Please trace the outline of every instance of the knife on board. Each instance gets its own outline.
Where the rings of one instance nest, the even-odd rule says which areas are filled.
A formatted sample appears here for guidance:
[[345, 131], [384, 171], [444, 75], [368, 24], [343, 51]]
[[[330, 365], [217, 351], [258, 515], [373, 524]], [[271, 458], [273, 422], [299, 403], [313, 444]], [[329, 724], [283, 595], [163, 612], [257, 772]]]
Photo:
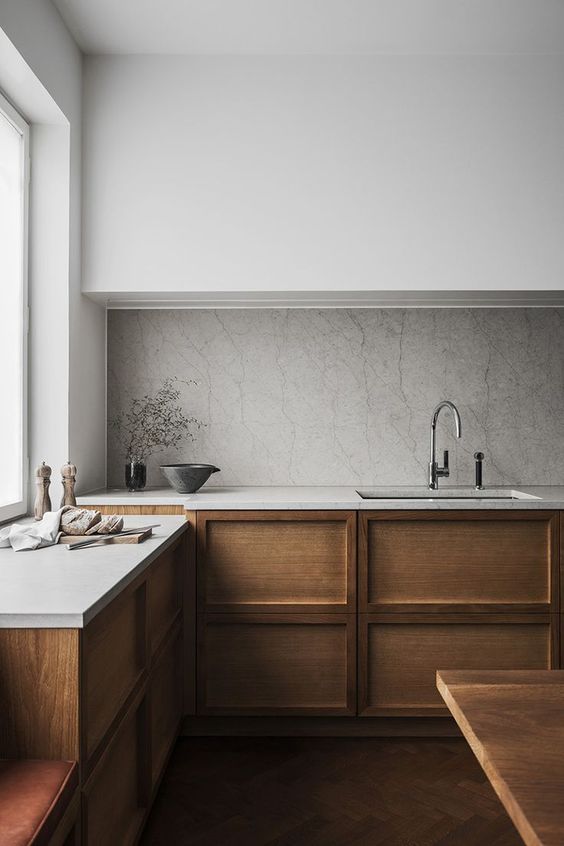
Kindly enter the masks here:
[[151, 524], [126, 530], [116, 533], [104, 535], [97, 535], [91, 536], [86, 540], [75, 543], [69, 543], [67, 546], [68, 550], [72, 551], [76, 549], [80, 549], [100, 543], [107, 542], [114, 538], [128, 535], [141, 533], [147, 529], [159, 527], [162, 524]]

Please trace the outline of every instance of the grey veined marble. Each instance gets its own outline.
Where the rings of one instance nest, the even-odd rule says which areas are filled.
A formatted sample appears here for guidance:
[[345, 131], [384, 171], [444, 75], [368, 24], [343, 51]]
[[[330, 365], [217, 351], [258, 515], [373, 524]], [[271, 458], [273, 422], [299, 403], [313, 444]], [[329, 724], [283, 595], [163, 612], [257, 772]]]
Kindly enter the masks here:
[[[485, 484], [564, 484], [564, 309], [345, 309], [183, 310], [111, 310], [108, 320], [108, 415], [127, 407], [131, 397], [155, 390], [168, 375], [198, 383], [181, 387], [184, 410], [207, 424], [185, 448], [153, 456], [149, 464], [149, 484], [163, 484], [158, 465], [175, 461], [213, 463], [223, 470], [209, 481], [216, 485], [389, 485], [425, 484], [431, 411], [443, 397], [455, 401], [462, 415], [463, 438], [455, 442], [448, 414], [444, 415], [438, 446], [451, 449], [451, 484], [470, 484], [473, 478], [473, 452], [483, 450]], [[123, 457], [110, 427], [108, 450], [109, 484], [123, 484]]]

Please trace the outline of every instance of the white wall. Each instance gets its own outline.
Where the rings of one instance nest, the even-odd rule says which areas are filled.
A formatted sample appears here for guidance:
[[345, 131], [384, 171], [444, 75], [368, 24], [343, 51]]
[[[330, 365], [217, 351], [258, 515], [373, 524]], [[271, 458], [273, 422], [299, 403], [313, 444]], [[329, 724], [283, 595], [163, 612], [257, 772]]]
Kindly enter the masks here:
[[564, 150], [564, 56], [394, 57], [128, 57], [90, 57], [85, 62], [84, 291], [104, 293], [210, 291], [530, 290], [563, 288]]
[[[0, 87], [31, 123], [32, 175], [30, 189], [30, 392], [30, 458], [32, 467], [43, 458], [53, 464], [56, 479], [60, 465], [69, 457], [79, 466], [78, 488], [86, 489], [102, 485], [105, 478], [105, 311], [81, 294], [81, 182], [82, 56], [50, 0], [3, 0], [0, 9]], [[59, 497], [58, 484], [53, 491], [54, 503]]]

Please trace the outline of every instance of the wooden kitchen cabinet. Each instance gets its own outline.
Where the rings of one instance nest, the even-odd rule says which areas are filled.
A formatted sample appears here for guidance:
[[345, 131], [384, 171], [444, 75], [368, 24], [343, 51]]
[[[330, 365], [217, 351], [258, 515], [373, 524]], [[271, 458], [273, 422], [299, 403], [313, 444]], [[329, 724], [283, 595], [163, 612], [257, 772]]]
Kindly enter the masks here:
[[136, 842], [178, 732], [183, 710], [183, 606], [187, 540], [185, 535], [158, 556], [142, 575], [116, 597], [82, 632], [82, 728], [83, 740], [81, 754], [83, 777], [83, 846], [111, 846]]
[[356, 513], [340, 511], [258, 511], [249, 512], [197, 512], [198, 604], [198, 715], [353, 715], [356, 710]]
[[468, 511], [362, 512], [359, 516], [359, 714], [363, 716], [438, 716], [448, 713], [434, 686], [437, 669], [546, 669], [560, 666], [559, 622], [559, 558], [560, 524], [558, 512], [532, 511]]
[[0, 707], [5, 719], [0, 720], [0, 757], [47, 758], [79, 761], [82, 803], [82, 846], [127, 846], [137, 841], [180, 725], [183, 712], [184, 625], [183, 602], [193, 588], [187, 589], [185, 576], [190, 546], [186, 533], [171, 544], [82, 629], [0, 629], [0, 678], [10, 683], [0, 685]]
[[102, 756], [83, 789], [82, 806], [82, 820], [83, 842], [89, 846], [129, 846], [137, 841], [138, 835], [149, 804], [147, 728], [147, 700], [143, 694], [139, 694], [126, 713], [104, 750]]
[[356, 710], [356, 616], [347, 614], [201, 614], [199, 620], [198, 687], [199, 701], [198, 713], [204, 715], [216, 714], [295, 715], [353, 715]]
[[557, 512], [500, 510], [496, 511], [471, 511], [361, 512], [359, 516], [359, 609], [360, 613], [387, 611], [462, 611], [557, 613], [559, 609], [559, 516]]
[[[184, 713], [203, 717], [256, 715], [295, 716], [441, 716], [447, 713], [435, 690], [436, 669], [552, 668], [562, 665], [560, 642], [564, 561], [560, 543], [564, 520], [561, 512], [497, 509], [445, 511], [202, 511], [186, 515], [194, 531], [188, 544], [184, 585]], [[148, 666], [154, 661], [178, 612], [177, 567], [170, 559], [154, 592], [148, 579]], [[161, 691], [175, 689], [170, 664], [157, 685]]]
[[198, 606], [200, 611], [277, 613], [284, 612], [311, 613], [356, 612], [356, 513], [339, 511], [273, 511], [233, 512], [197, 512]]
[[82, 632], [82, 668], [81, 681], [83, 694], [81, 713], [82, 747], [84, 760], [88, 761], [107, 732], [129, 696], [147, 672], [146, 623], [146, 580], [123, 592], [112, 603], [102, 610]]
[[124, 505], [100, 505], [95, 503], [82, 506], [93, 510], [97, 510], [102, 514], [118, 514], [126, 516], [149, 515], [154, 515], [184, 516], [186, 512], [184, 506], [176, 504], [170, 505], [156, 505], [148, 503]]
[[186, 567], [185, 550], [184, 545], [179, 545], [164, 552], [152, 566], [147, 581], [147, 602], [150, 655], [154, 656], [162, 641], [176, 621], [182, 614], [184, 573]]
[[176, 625], [173, 629], [156, 659], [149, 684], [150, 698], [151, 789], [154, 793], [164, 769], [167, 759], [178, 733], [183, 713], [182, 631], [180, 625]]
[[183, 604], [187, 541], [185, 536], [155, 559], [141, 576], [123, 591], [82, 630], [82, 727], [83, 817], [82, 826], [84, 846], [113, 846], [117, 843], [127, 846], [136, 842], [178, 732], [183, 712]]
[[[198, 595], [198, 715], [350, 715], [355, 713], [355, 696], [358, 686], [358, 713], [363, 716], [439, 716], [447, 713], [435, 689], [435, 670], [454, 668], [546, 668], [559, 666], [559, 515], [551, 511], [359, 512], [359, 585], [358, 608], [354, 596], [355, 553], [355, 515], [347, 512], [199, 512], [197, 517]], [[358, 679], [350, 632], [351, 620], [358, 621]]]
[[359, 620], [359, 714], [363, 716], [438, 716], [448, 713], [436, 688], [435, 678], [437, 670], [504, 669], [553, 669], [559, 666], [558, 616], [550, 614], [507, 615], [493, 614], [390, 614], [361, 614]]
[[80, 678], [77, 670], [80, 659], [80, 632], [76, 629], [16, 629], [0, 629], [0, 757], [72, 760], [78, 759], [80, 746], [79, 727]]

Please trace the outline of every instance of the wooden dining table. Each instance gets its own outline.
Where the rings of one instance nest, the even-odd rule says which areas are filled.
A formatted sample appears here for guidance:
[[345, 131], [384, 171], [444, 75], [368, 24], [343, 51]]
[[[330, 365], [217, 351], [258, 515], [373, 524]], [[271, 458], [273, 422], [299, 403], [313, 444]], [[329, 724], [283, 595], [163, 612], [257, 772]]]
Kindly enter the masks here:
[[540, 670], [526, 671], [437, 671], [437, 687], [466, 739], [523, 840], [527, 846], [564, 846], [564, 670]]

